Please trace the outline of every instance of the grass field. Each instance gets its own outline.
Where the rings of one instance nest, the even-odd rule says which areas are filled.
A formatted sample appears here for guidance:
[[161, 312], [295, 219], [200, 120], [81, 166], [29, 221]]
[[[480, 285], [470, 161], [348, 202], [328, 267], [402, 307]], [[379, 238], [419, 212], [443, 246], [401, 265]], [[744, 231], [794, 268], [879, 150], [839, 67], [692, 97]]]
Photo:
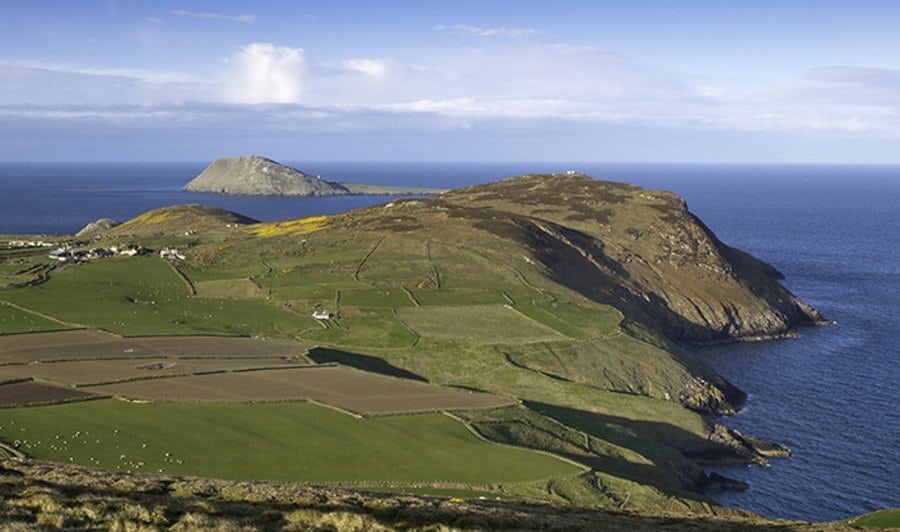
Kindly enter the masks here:
[[311, 318], [295, 315], [265, 301], [191, 298], [187, 287], [165, 261], [152, 257], [98, 261], [56, 272], [49, 281], [40, 285], [0, 293], [0, 297], [25, 307], [69, 322], [102, 329], [126, 336], [161, 334], [192, 334], [254, 335], [288, 338], [313, 325]]
[[402, 290], [396, 289], [340, 289], [338, 295], [338, 301], [341, 306], [370, 307], [385, 307], [390, 308], [412, 306], [415, 304], [408, 294]]
[[223, 279], [195, 282], [194, 285], [198, 297], [218, 299], [258, 299], [266, 297], [266, 292], [262, 290], [248, 278], [240, 278], [238, 279]]
[[6, 304], [0, 303], [0, 335], [47, 331], [63, 330], [70, 327], [63, 324], [11, 306]]
[[555, 457], [487, 443], [476, 438], [462, 424], [442, 414], [429, 414], [358, 419], [327, 408], [306, 403], [245, 405], [168, 403], [134, 404], [113, 400], [101, 400], [78, 404], [0, 410], [0, 433], [9, 444], [19, 440], [19, 449], [35, 458], [114, 469], [248, 480], [257, 479], [320, 482], [452, 482], [482, 484], [529, 481], [578, 474], [580, 469]]
[[463, 391], [431, 385], [409, 380], [392, 378], [341, 367], [314, 366], [303, 368], [288, 368], [220, 373], [124, 382], [86, 388], [98, 394], [153, 401], [227, 401], [238, 402], [299, 400], [310, 399], [362, 414], [387, 414], [430, 411], [492, 408], [514, 404], [513, 400], [501, 396]]
[[319, 342], [357, 347], [382, 348], [403, 348], [412, 346], [417, 342], [418, 336], [400, 321], [393, 310], [384, 308], [366, 308], [342, 310], [340, 319], [331, 321], [327, 329], [314, 329], [304, 334], [303, 341]]
[[477, 343], [522, 342], [562, 338], [558, 332], [519, 313], [508, 305], [477, 305], [463, 306], [426, 306], [400, 309], [397, 314], [415, 331], [421, 335], [435, 338], [468, 340]]
[[415, 299], [422, 305], [492, 305], [509, 303], [500, 292], [489, 290], [420, 290], [412, 290]]

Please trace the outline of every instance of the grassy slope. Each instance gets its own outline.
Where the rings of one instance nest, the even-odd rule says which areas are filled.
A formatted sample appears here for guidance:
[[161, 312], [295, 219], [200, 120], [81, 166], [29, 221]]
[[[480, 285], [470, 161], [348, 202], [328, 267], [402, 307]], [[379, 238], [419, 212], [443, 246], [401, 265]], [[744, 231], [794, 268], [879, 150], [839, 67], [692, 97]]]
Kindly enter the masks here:
[[255, 335], [290, 338], [314, 324], [311, 319], [294, 315], [275, 306], [254, 300], [218, 300], [191, 298], [183, 282], [163, 260], [155, 257], [106, 259], [56, 272], [47, 283], [0, 293], [0, 298], [68, 322], [98, 328], [126, 336], [195, 333], [237, 335]]
[[275, 480], [314, 482], [423, 483], [492, 484], [541, 480], [553, 476], [570, 476], [579, 472], [579, 468], [553, 457], [487, 443], [475, 437], [462, 424], [442, 414], [395, 416], [361, 419], [324, 407], [308, 403], [250, 404], [214, 404], [168, 403], [132, 404], [110, 399], [74, 404], [1, 410], [0, 430], [23, 451], [36, 458], [113, 469], [248, 480]]

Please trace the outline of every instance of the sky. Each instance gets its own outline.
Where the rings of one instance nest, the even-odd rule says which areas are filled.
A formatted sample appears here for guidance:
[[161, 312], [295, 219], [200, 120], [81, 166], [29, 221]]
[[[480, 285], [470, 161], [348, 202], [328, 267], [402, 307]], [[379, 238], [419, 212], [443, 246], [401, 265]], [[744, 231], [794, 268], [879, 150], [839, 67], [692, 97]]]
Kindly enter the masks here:
[[513, 161], [900, 164], [900, 2], [893, 0], [782, 0], [476, 1], [316, 0], [228, 2], [0, 0], [0, 161], [206, 161], [222, 156], [257, 154], [290, 161]]

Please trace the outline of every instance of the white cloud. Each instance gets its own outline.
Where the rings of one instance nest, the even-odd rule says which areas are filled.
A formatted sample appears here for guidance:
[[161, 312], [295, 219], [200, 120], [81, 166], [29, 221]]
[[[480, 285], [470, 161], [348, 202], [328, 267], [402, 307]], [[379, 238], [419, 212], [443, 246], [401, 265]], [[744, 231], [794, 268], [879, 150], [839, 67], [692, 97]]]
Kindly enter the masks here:
[[378, 79], [383, 79], [387, 77], [391, 69], [391, 63], [386, 60], [376, 59], [358, 58], [344, 60], [341, 64], [344, 69], [348, 70]]
[[227, 80], [225, 89], [227, 98], [232, 102], [249, 104], [272, 103], [299, 103], [301, 99], [306, 71], [305, 51], [301, 48], [277, 47], [270, 43], [250, 43], [240, 50], [232, 59], [233, 70], [231, 77]]
[[435, 26], [434, 29], [440, 31], [449, 31], [461, 35], [477, 37], [527, 38], [535, 37], [543, 33], [538, 30], [530, 28], [521, 28], [501, 26], [497, 27], [482, 27], [466, 24], [457, 24], [451, 26], [441, 25]]
[[197, 12], [179, 9], [168, 12], [170, 15], [180, 17], [231, 21], [229, 22], [250, 23], [255, 21], [255, 15], [249, 14], [230, 15], [226, 14], [211, 12]]

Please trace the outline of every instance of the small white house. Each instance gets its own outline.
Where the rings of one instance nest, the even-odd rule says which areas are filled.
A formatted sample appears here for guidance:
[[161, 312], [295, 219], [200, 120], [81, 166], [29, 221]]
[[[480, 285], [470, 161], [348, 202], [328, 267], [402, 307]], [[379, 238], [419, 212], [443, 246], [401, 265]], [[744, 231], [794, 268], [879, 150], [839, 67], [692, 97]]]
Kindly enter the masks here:
[[321, 320], [327, 320], [332, 319], [333, 315], [330, 312], [326, 311], [320, 311], [318, 310], [313, 312], [312, 316], [314, 319]]
[[159, 253], [161, 258], [168, 260], [173, 260], [177, 259], [181, 260], [185, 260], [186, 256], [179, 252], [178, 248], [163, 248]]

